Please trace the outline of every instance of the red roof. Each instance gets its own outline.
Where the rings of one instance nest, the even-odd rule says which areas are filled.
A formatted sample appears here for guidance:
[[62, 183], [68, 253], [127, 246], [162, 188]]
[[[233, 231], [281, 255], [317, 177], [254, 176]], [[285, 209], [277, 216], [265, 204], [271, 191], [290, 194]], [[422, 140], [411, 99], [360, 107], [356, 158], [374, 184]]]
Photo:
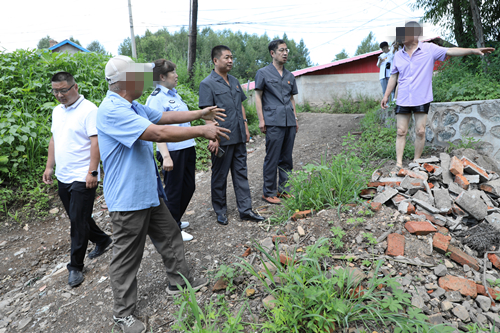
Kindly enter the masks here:
[[[322, 65], [314, 66], [292, 72], [292, 74], [296, 77], [309, 73], [319, 71], [333, 67], [345, 64], [363, 59], [381, 54], [383, 52], [380, 50], [367, 53], [353, 57], [340, 60]], [[255, 81], [249, 82], [249, 90], [255, 89]], [[430, 39], [423, 40], [423, 42], [427, 42], [441, 37], [428, 38]], [[247, 89], [247, 84], [242, 84], [242, 89]]]

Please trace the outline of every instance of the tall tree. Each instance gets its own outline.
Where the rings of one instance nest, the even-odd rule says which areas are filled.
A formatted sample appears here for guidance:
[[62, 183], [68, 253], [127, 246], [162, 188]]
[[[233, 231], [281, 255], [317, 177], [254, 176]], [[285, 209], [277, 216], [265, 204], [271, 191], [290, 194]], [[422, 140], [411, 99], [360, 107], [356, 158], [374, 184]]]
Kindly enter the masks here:
[[379, 49], [379, 45], [375, 39], [375, 38], [372, 32], [370, 31], [367, 37], [363, 39], [360, 45], [358, 46], [354, 55], [356, 56], [378, 50]]
[[335, 59], [332, 60], [332, 62], [333, 62], [344, 59], [349, 58], [349, 56], [345, 49], [341, 49], [343, 50], [339, 53], [335, 55]]
[[88, 44], [89, 45], [85, 48], [92, 52], [98, 53], [105, 54], [107, 53], [103, 45], [98, 42], [100, 41], [97, 40], [95, 40]]
[[80, 46], [82, 46], [80, 42], [72, 36], [69, 38], [70, 41]]
[[40, 39], [37, 45], [37, 49], [45, 49], [50, 47], [50, 40], [52, 39], [48, 34], [47, 36]]

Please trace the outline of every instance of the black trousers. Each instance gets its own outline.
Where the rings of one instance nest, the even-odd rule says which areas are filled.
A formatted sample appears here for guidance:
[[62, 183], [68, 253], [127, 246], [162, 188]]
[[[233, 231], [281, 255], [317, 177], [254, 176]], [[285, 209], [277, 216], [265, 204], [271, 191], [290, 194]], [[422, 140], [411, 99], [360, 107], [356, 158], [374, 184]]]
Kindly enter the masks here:
[[[195, 191], [195, 180], [196, 152], [195, 147], [190, 147], [188, 148], [169, 152], [171, 158], [173, 162], [173, 170], [166, 172], [162, 171], [164, 177], [165, 191], [167, 198], [166, 204], [172, 216], [180, 228], [181, 223], [181, 219], [186, 210]], [[157, 151], [156, 155], [158, 160], [163, 164], [163, 159], [160, 152]]]
[[213, 153], [211, 154], [212, 168], [211, 186], [212, 204], [217, 215], [226, 214], [227, 212], [226, 192], [227, 184], [227, 177], [230, 169], [232, 178], [236, 199], [238, 209], [240, 216], [248, 214], [252, 208], [252, 204], [250, 191], [247, 174], [247, 152], [245, 142], [221, 147], [226, 152], [222, 157], [218, 158]]
[[[263, 166], [263, 194], [267, 197], [273, 197], [277, 195], [277, 192], [283, 193], [289, 191], [289, 187], [286, 185], [288, 181], [288, 174], [293, 170], [293, 161], [292, 157], [293, 149], [296, 133], [296, 127], [266, 126], [266, 154]], [[277, 170], [279, 174], [279, 183], [276, 182], [277, 176]]]
[[94, 243], [101, 245], [109, 239], [109, 236], [98, 227], [92, 217], [93, 205], [95, 197], [96, 188], [90, 189], [86, 189], [86, 182], [75, 182], [68, 184], [58, 181], [58, 193], [71, 222], [71, 253], [70, 262], [67, 266], [68, 270], [82, 270], [84, 266], [84, 260], [89, 240]]

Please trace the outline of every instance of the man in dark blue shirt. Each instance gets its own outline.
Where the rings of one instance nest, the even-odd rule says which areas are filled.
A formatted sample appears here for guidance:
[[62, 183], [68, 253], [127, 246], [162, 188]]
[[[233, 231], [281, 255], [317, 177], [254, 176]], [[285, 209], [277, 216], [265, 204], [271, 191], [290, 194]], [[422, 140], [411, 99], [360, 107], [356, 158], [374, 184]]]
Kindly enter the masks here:
[[[287, 184], [288, 180], [288, 175], [293, 169], [292, 155], [295, 136], [299, 128], [296, 115], [294, 96], [298, 91], [294, 75], [284, 68], [289, 51], [284, 40], [279, 39], [271, 42], [268, 47], [270, 53], [273, 60], [272, 64], [258, 70], [256, 74], [255, 85], [256, 94], [255, 98], [257, 111], [259, 119], [259, 127], [262, 133], [266, 133], [266, 155], [263, 167], [263, 194], [262, 199], [273, 204], [280, 204], [280, 197], [289, 197]], [[279, 184], [276, 183], [276, 175], [279, 170]]]
[[217, 216], [217, 223], [224, 225], [228, 225], [226, 195], [227, 178], [230, 168], [235, 192], [238, 209], [242, 220], [263, 221], [263, 217], [256, 214], [252, 211], [252, 203], [247, 174], [247, 158], [246, 143], [250, 138], [245, 111], [242, 102], [247, 98], [244, 93], [237, 79], [227, 73], [232, 69], [233, 57], [230, 49], [223, 45], [217, 45], [212, 50], [211, 57], [215, 67], [211, 74], [200, 83], [199, 92], [199, 106], [206, 106], [216, 105], [220, 108], [225, 110], [226, 118], [220, 126], [231, 130], [231, 136], [229, 140], [224, 138], [219, 141], [210, 141], [208, 148], [211, 152], [212, 167], [211, 191], [213, 208]]

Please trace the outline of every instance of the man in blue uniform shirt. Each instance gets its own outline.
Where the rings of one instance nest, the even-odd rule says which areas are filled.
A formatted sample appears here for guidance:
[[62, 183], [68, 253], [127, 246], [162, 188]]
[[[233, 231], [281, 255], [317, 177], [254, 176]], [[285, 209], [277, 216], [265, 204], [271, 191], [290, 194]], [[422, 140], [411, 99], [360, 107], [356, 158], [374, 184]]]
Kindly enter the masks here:
[[263, 217], [254, 213], [252, 209], [252, 200], [247, 175], [247, 157], [246, 144], [249, 140], [250, 136], [244, 108], [242, 104], [246, 97], [237, 79], [227, 73], [232, 69], [233, 57], [230, 49], [222, 44], [212, 48], [211, 56], [215, 69], [200, 83], [199, 92], [199, 106], [202, 108], [210, 105], [214, 105], [225, 110], [227, 117], [221, 126], [231, 130], [231, 139], [228, 140], [221, 138], [220, 142], [210, 140], [209, 149], [212, 153], [212, 172], [211, 187], [212, 203], [219, 224], [228, 225], [226, 195], [227, 178], [230, 168], [239, 213], [241, 219], [255, 221], [264, 221]]
[[[262, 199], [275, 205], [280, 203], [279, 197], [288, 197], [288, 175], [293, 169], [292, 155], [295, 137], [299, 127], [296, 114], [294, 97], [298, 92], [294, 75], [284, 68], [289, 51], [284, 40], [279, 39], [271, 42], [268, 47], [273, 63], [257, 71], [255, 80], [256, 102], [256, 107], [259, 119], [259, 127], [262, 133], [266, 133], [266, 155], [263, 167], [263, 194]], [[277, 169], [279, 173], [279, 184], [276, 183]]]
[[185, 284], [183, 276], [188, 280], [196, 291], [209, 282], [203, 278], [194, 279], [191, 275], [185, 259], [183, 242], [181, 232], [164, 203], [164, 191], [152, 153], [152, 142], [177, 142], [200, 136], [216, 141], [221, 136], [227, 138], [227, 130], [214, 126], [213, 124], [188, 128], [165, 126], [159, 124], [182, 123], [201, 118], [212, 121], [220, 110], [214, 107], [203, 110], [184, 112], [162, 112], [139, 104], [135, 100], [141, 96], [144, 88], [144, 74], [137, 70], [139, 66], [126, 56], [118, 56], [109, 60], [104, 72], [110, 88], [97, 113], [97, 124], [100, 152], [105, 174], [104, 183], [104, 192], [110, 213], [113, 230], [114, 247], [112, 260], [110, 264], [110, 280], [114, 297], [113, 315], [115, 323], [126, 333], [142, 333], [146, 331], [145, 325], [133, 316], [136, 307], [137, 295], [137, 282], [136, 275], [139, 270], [147, 234], [162, 257], [169, 281], [167, 293], [172, 294], [180, 293]]

